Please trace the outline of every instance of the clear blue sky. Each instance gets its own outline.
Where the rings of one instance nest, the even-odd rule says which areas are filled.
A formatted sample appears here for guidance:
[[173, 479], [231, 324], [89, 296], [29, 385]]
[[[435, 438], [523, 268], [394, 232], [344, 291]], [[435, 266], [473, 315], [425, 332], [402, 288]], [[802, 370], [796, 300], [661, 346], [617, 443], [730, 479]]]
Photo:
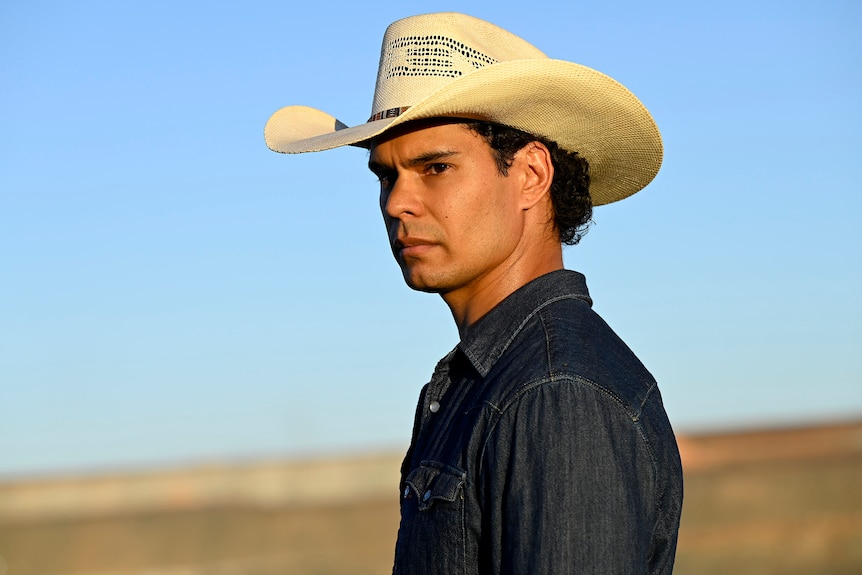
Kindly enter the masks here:
[[353, 148], [293, 157], [268, 152], [261, 136], [267, 116], [285, 104], [307, 104], [329, 111], [350, 125], [368, 117], [382, 33], [391, 20], [417, 13], [454, 9], [490, 20], [531, 41], [552, 57], [580, 62], [611, 75], [633, 90], [652, 111], [664, 136], [667, 158], [654, 184], [628, 200], [595, 210], [596, 223], [581, 245], [566, 250], [566, 266], [586, 273], [596, 307], [660, 381], [668, 411], [679, 432], [826, 420], [862, 415], [862, 185], [860, 179], [862, 116], [862, 4], [852, 0], [811, 2], [481, 2], [33, 2], [0, 5], [0, 477], [243, 459], [350, 453], [406, 448], [416, 396], [438, 359], [456, 343], [457, 332], [442, 300], [407, 289], [389, 252], [364, 151]]

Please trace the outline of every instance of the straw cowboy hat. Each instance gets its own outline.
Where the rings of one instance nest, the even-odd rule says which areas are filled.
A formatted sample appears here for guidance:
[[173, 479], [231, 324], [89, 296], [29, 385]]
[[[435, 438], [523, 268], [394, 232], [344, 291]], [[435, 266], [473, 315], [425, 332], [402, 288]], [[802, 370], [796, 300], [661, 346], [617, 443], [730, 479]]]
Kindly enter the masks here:
[[522, 39], [490, 23], [459, 13], [435, 13], [404, 18], [390, 25], [384, 36], [371, 115], [365, 124], [350, 127], [325, 112], [305, 106], [288, 106], [272, 114], [265, 127], [266, 146], [279, 153], [298, 153], [319, 151], [346, 145], [369, 147], [369, 141], [394, 127], [418, 119], [445, 117], [480, 119], [509, 126], [553, 140], [565, 149], [577, 152], [589, 161], [591, 179], [590, 192], [595, 206], [620, 200], [642, 189], [656, 176], [662, 161], [662, 138], [649, 112], [629, 90], [605, 74], [575, 63], [551, 59]]

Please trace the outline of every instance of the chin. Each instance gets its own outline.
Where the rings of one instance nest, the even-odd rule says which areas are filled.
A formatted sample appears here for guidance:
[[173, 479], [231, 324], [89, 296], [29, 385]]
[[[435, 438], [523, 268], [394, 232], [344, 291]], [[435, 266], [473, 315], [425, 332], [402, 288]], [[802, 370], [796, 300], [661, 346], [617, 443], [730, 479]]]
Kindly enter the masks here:
[[430, 285], [420, 282], [414, 282], [409, 279], [405, 278], [407, 286], [416, 291], [427, 293], [441, 293], [445, 290], [436, 286]]
[[445, 287], [433, 282], [420, 277], [416, 277], [410, 273], [410, 269], [404, 269], [402, 271], [405, 282], [407, 286], [416, 291], [428, 293], [442, 293], [446, 291]]

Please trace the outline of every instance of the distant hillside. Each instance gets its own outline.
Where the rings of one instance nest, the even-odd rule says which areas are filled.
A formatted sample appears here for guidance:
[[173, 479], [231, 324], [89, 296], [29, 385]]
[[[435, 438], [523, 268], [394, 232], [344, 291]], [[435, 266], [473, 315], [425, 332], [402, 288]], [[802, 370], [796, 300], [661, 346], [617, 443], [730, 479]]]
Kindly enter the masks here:
[[[135, 473], [0, 482], [0, 575], [186, 575], [366, 574], [390, 572], [393, 544], [398, 522], [397, 484], [401, 453], [344, 459], [268, 462], [238, 465], [214, 465]], [[817, 426], [692, 435], [679, 438], [685, 473], [685, 500], [675, 574], [680, 575], [822, 575], [859, 575], [862, 566], [862, 420]]]
[[685, 469], [692, 472], [753, 462], [773, 462], [781, 460], [793, 460], [841, 457], [862, 452], [862, 420], [806, 426], [749, 430], [738, 430], [725, 432], [683, 436], [678, 439], [681, 455]]
[[96, 515], [195, 509], [228, 505], [275, 507], [298, 505], [336, 504], [345, 501], [380, 497], [397, 492], [402, 455], [386, 454], [348, 458], [293, 461], [273, 461], [242, 464], [215, 464], [145, 472], [86, 476], [48, 478], [0, 483], [0, 520], [66, 518]]

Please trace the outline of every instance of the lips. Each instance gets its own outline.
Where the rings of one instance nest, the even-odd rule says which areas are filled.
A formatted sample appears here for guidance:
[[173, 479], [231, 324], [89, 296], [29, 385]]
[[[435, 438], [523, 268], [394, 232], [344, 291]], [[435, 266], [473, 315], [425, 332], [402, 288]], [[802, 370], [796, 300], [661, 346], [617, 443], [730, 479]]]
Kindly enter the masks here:
[[396, 239], [393, 243], [393, 251], [396, 256], [407, 257], [416, 256], [420, 255], [435, 245], [433, 241], [418, 238], [407, 237]]

